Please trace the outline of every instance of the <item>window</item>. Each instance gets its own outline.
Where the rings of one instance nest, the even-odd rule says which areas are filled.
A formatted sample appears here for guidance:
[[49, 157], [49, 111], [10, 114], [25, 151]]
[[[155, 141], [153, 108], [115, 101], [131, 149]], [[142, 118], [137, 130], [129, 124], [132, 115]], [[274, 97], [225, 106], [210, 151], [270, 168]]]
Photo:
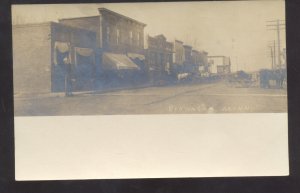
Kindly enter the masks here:
[[121, 30], [117, 29], [117, 36], [116, 43], [119, 44], [120, 42], [120, 31]]
[[110, 39], [110, 28], [108, 27], [107, 26], [106, 31], [107, 40], [109, 43]]
[[133, 32], [131, 30], [129, 33], [129, 40], [130, 38], [129, 42], [131, 46], [133, 43]]

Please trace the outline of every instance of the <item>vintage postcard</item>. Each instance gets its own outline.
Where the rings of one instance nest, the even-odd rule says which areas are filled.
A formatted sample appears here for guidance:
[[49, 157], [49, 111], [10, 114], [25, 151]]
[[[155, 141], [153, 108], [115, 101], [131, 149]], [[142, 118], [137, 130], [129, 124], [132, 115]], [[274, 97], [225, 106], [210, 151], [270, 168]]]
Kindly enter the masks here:
[[179, 177], [288, 175], [287, 122], [287, 75], [285, 21], [285, 1], [246, 1], [129, 3], [12, 5], [13, 66], [16, 155], [16, 177], [20, 180], [57, 179]]

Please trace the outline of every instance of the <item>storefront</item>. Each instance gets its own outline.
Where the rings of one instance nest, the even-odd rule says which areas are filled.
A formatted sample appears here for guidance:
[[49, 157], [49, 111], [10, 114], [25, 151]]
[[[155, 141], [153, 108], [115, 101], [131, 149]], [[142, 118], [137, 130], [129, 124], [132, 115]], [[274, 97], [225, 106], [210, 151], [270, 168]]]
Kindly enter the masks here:
[[68, 27], [60, 24], [55, 24], [52, 29], [52, 37], [53, 45], [52, 54], [53, 58], [52, 79], [52, 92], [61, 92], [65, 91], [66, 86], [66, 77], [69, 76], [71, 77], [71, 84], [72, 91], [81, 91], [90, 90], [94, 89], [94, 84], [96, 73], [96, 67], [97, 69], [94, 47], [95, 49], [95, 42], [96, 38], [95, 33], [86, 30]]
[[132, 86], [137, 85], [141, 82], [140, 81], [141, 68], [135, 63], [127, 56], [123, 54], [119, 54], [104, 52], [102, 58], [102, 67], [104, 74], [104, 83], [105, 87], [116, 87], [129, 85]]

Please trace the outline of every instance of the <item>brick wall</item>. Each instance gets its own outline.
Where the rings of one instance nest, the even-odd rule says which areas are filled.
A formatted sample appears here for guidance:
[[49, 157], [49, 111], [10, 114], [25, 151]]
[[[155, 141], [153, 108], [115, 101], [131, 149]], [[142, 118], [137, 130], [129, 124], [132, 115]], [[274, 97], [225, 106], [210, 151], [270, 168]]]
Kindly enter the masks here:
[[139, 23], [131, 19], [127, 19], [127, 17], [108, 11], [102, 11], [99, 16], [85, 17], [77, 18], [63, 19], [59, 20], [60, 23], [68, 26], [80, 28], [90, 30], [96, 32], [97, 40], [97, 47], [109, 52], [120, 53], [125, 54], [129, 52], [143, 54], [144, 48], [144, 29], [145, 25]]
[[114, 12], [105, 9], [100, 11], [101, 22], [103, 49], [106, 51], [125, 54], [129, 52], [143, 54], [144, 48], [144, 30], [145, 24], [141, 24], [140, 22]]
[[177, 41], [175, 39], [174, 46], [174, 57], [173, 62], [179, 65], [182, 65], [184, 61], [185, 54], [184, 51], [183, 42]]
[[166, 39], [163, 35], [159, 35], [154, 37], [148, 36], [147, 39], [147, 45], [148, 45], [146, 57], [146, 61], [147, 65], [155, 70], [155, 71], [160, 72], [168, 71], [168, 69], [173, 62], [172, 59], [172, 51], [173, 47], [172, 43], [166, 41]]
[[80, 28], [92, 31], [96, 33], [97, 47], [102, 47], [100, 29], [100, 20], [99, 16], [95, 16], [91, 17], [85, 17], [79, 18], [63, 19], [59, 20], [60, 23], [68, 26], [73, 27]]
[[13, 26], [13, 68], [14, 93], [22, 93], [51, 92], [51, 35], [50, 24], [43, 24], [41, 25], [29, 25]]

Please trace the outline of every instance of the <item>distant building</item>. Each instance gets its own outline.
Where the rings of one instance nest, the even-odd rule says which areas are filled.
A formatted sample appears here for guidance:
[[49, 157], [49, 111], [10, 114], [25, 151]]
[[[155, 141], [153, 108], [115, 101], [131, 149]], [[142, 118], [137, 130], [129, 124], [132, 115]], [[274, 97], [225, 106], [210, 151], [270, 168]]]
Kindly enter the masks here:
[[208, 56], [209, 73], [210, 72], [212, 74], [218, 74], [222, 75], [225, 74], [229, 74], [231, 71], [231, 66], [230, 57], [222, 56]]
[[204, 75], [204, 74], [208, 73], [209, 69], [208, 64], [208, 52], [202, 51], [199, 52], [200, 56], [200, 60], [201, 60], [199, 68], [200, 73]]
[[217, 73], [220, 74], [229, 74], [231, 72], [230, 67], [230, 65], [218, 65], [217, 68]]
[[187, 45], [183, 45], [184, 49], [184, 56], [185, 54], [184, 58], [184, 62], [187, 63], [191, 63], [192, 61], [192, 46]]
[[192, 73], [193, 72], [193, 68], [192, 53], [192, 46], [187, 45], [183, 45], [184, 49], [184, 71], [188, 73]]
[[196, 50], [192, 50], [192, 62], [193, 66], [191, 67], [193, 67], [192, 71], [195, 73], [199, 73], [199, 69], [202, 64], [201, 52], [200, 54], [200, 52]]
[[161, 34], [153, 37], [151, 36], [147, 36], [147, 41], [146, 52], [145, 57], [146, 55], [146, 62], [149, 72], [150, 73], [152, 77], [151, 78], [157, 79], [164, 78], [162, 77], [171, 74], [170, 69], [173, 63], [172, 55], [173, 53], [173, 44], [170, 42], [168, 42], [165, 36]]
[[173, 44], [173, 65], [171, 67], [171, 71], [175, 73], [174, 74], [183, 72], [184, 63], [185, 59], [185, 50], [183, 46], [183, 42], [178, 40], [175, 40]]
[[96, 67], [95, 60], [95, 47], [96, 35], [93, 31], [66, 26], [58, 23], [50, 22], [49, 23], [33, 24], [15, 25], [12, 27], [13, 47], [13, 59], [14, 81], [14, 93], [38, 93], [61, 92], [65, 91], [65, 80], [66, 68], [63, 62], [64, 58], [68, 60], [72, 63], [71, 72], [76, 78], [73, 88], [75, 90], [87, 90], [93, 88], [93, 80], [95, 76], [94, 72]]

